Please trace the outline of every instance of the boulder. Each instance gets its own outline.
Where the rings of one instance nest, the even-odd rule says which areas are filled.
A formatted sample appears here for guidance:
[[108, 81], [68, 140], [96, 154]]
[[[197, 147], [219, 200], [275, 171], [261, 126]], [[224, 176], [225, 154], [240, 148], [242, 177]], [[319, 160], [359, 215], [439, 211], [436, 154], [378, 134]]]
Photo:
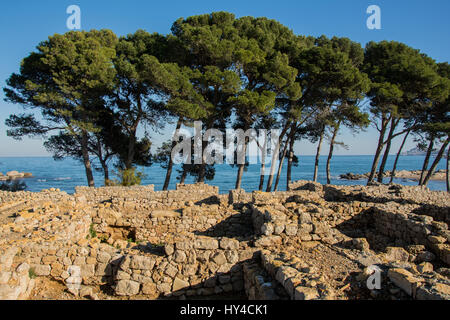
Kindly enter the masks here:
[[10, 171], [5, 174], [8, 176], [8, 177], [13, 179], [20, 178], [24, 177], [24, 174], [17, 171]]

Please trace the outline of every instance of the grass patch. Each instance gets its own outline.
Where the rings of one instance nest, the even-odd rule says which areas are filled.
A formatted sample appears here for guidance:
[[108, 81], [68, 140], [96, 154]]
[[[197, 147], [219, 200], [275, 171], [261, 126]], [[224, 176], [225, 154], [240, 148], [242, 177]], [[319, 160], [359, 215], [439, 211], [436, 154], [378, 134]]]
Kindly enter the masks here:
[[95, 238], [97, 237], [97, 233], [94, 228], [94, 224], [91, 224], [89, 230], [89, 235], [87, 235], [91, 237], [89, 238]]
[[34, 269], [32, 268], [30, 268], [28, 272], [29, 278], [31, 279], [35, 279], [37, 276]]

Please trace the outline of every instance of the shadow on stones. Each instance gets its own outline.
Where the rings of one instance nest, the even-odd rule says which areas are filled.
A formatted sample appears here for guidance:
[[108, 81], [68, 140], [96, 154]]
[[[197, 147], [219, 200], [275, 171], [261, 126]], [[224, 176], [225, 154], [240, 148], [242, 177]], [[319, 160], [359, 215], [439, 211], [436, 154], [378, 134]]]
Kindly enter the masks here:
[[110, 296], [114, 296], [114, 291], [113, 286], [117, 277], [117, 273], [119, 269], [120, 264], [124, 258], [122, 255], [121, 257], [114, 260], [111, 260], [107, 265], [105, 270], [105, 274], [101, 279], [102, 283], [99, 287], [101, 292], [105, 294]]
[[[338, 225], [336, 225], [336, 229], [345, 235], [353, 239], [365, 238], [369, 245], [371, 250], [378, 252], [384, 252], [387, 247], [395, 245], [396, 243], [395, 239], [392, 239], [382, 234], [376, 229], [374, 219], [372, 214], [374, 209], [370, 208], [351, 218]], [[338, 243], [337, 246], [348, 248], [350, 244], [346, 243]]]
[[180, 300], [178, 299], [194, 300], [248, 300], [245, 288], [245, 284], [244, 265], [249, 264], [253, 264], [260, 259], [259, 258], [256, 252], [251, 258], [234, 264], [228, 272], [217, 272], [213, 275], [195, 285], [170, 292], [170, 295], [166, 296], [162, 293], [156, 300]]
[[209, 205], [213, 205], [215, 204], [219, 205], [220, 203], [220, 198], [216, 196], [213, 196], [206, 198], [200, 201], [195, 202], [195, 205], [200, 206], [203, 204]]
[[204, 231], [194, 231], [195, 236], [196, 235], [212, 237], [221, 237], [234, 238], [240, 240], [244, 240], [251, 239], [254, 233], [252, 221], [251, 217], [251, 213], [249, 212], [243, 212], [229, 217], [219, 223]]
[[131, 249], [137, 250], [143, 253], [151, 254], [159, 256], [165, 256], [164, 246], [156, 244], [153, 244], [149, 242], [146, 244], [136, 244], [138, 245], [132, 247]]
[[411, 211], [413, 213], [419, 215], [423, 215], [432, 217], [434, 221], [438, 221], [447, 223], [447, 224], [450, 228], [450, 207], [446, 207], [438, 206], [431, 204], [424, 204], [419, 207]]
[[395, 185], [391, 186], [388, 193], [400, 197], [398, 198], [391, 198], [383, 197], [378, 195], [375, 197], [363, 192], [357, 193], [355, 192], [350, 195], [339, 189], [333, 186], [327, 185], [329, 186], [324, 186], [324, 200], [331, 202], [344, 202], [357, 201], [364, 202], [379, 203], [396, 202], [402, 204], [416, 204], [420, 205], [421, 203], [416, 202], [411, 199], [407, 199], [401, 198], [401, 193], [399, 188]]

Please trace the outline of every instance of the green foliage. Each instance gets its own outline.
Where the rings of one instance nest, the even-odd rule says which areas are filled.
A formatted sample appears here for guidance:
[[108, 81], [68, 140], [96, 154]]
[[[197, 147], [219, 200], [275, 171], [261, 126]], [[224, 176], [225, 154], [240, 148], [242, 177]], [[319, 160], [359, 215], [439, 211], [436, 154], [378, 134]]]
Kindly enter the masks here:
[[445, 91], [435, 89], [445, 85], [437, 73], [436, 65], [434, 61], [419, 51], [399, 42], [391, 41], [383, 41], [378, 43], [372, 42], [368, 43], [365, 50], [365, 55], [364, 70], [369, 76], [373, 84], [367, 96], [371, 99], [372, 113], [385, 112], [391, 112], [397, 115], [403, 116], [407, 116], [419, 110], [427, 109], [431, 106], [430, 101], [436, 99], [440, 100], [444, 99], [447, 95]]
[[38, 276], [37, 275], [34, 269], [32, 268], [30, 268], [28, 272], [29, 277], [30, 279], [34, 279]]
[[97, 237], [97, 233], [95, 229], [94, 224], [91, 224], [89, 230], [89, 234], [90, 238], [95, 238]]
[[[448, 63], [439, 63], [417, 50], [395, 41], [369, 42], [365, 48], [347, 38], [299, 36], [279, 22], [267, 18], [239, 17], [225, 11], [177, 19], [170, 35], [151, 34], [143, 30], [118, 38], [111, 30], [75, 31], [50, 36], [22, 61], [19, 72], [10, 76], [4, 89], [6, 101], [37, 109], [41, 114], [13, 114], [6, 121], [8, 135], [19, 140], [24, 136], [45, 137], [45, 147], [58, 159], [70, 157], [83, 161], [88, 175], [91, 156], [98, 158], [105, 176], [105, 184], [129, 186], [139, 184], [144, 176], [135, 166], [150, 166], [154, 160], [167, 169], [172, 146], [171, 142], [166, 143], [152, 156], [149, 128], [159, 133], [167, 123], [176, 119], [187, 126], [195, 120], [203, 120], [203, 130], [214, 128], [223, 130], [231, 125], [236, 129], [265, 128], [286, 129], [285, 143], [306, 137], [313, 141], [327, 131], [337, 133], [341, 125], [357, 130], [369, 126], [369, 116], [359, 105], [365, 97], [370, 99], [370, 113], [382, 119], [382, 135], [390, 125], [389, 139], [395, 138], [395, 127], [400, 123], [429, 139], [445, 139], [449, 132], [449, 116], [450, 68]], [[185, 178], [188, 174], [201, 180], [214, 178], [214, 166], [204, 165], [184, 165], [180, 173]], [[108, 163], [114, 159], [119, 165], [118, 180], [109, 180]], [[8, 183], [0, 184], [0, 189], [22, 191], [23, 186]]]
[[119, 180], [115, 180], [115, 185], [126, 186], [140, 185], [145, 176], [144, 172], [139, 171], [138, 172], [136, 167], [133, 167], [129, 169], [118, 169], [117, 174]]

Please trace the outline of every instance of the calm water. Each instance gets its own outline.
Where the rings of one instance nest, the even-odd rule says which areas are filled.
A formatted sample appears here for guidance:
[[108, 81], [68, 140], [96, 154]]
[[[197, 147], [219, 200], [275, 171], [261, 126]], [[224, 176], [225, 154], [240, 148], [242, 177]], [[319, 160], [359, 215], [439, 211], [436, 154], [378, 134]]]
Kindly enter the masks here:
[[[12, 170], [23, 172], [31, 172], [35, 177], [25, 180], [29, 191], [37, 191], [54, 187], [70, 193], [74, 193], [74, 186], [87, 185], [84, 168], [80, 162], [70, 159], [55, 162], [52, 158], [36, 157], [29, 158], [0, 158], [0, 172], [5, 173]], [[340, 185], [365, 184], [365, 181], [348, 181], [339, 179], [339, 175], [349, 172], [361, 174], [370, 171], [373, 156], [334, 156], [331, 164], [332, 184]], [[219, 187], [221, 193], [226, 193], [235, 186], [237, 168], [225, 164], [216, 166], [216, 175], [214, 180], [207, 183]], [[299, 156], [299, 166], [293, 167], [292, 180], [309, 180], [313, 179], [314, 156]], [[147, 175], [142, 184], [155, 184], [155, 190], [162, 190], [165, 176], [165, 170], [156, 165], [143, 170]], [[244, 176], [242, 186], [247, 192], [257, 189], [259, 184], [260, 165], [250, 165]], [[398, 170], [421, 170], [424, 156], [404, 156], [399, 159]], [[326, 156], [320, 158], [319, 175], [319, 183], [326, 183], [326, 175], [325, 170]], [[430, 181], [429, 188], [433, 190], [446, 190], [446, 181]], [[99, 171], [94, 173], [97, 187], [103, 185], [103, 174]], [[286, 173], [283, 169], [279, 190], [286, 190]], [[407, 185], [417, 185], [416, 181], [400, 179], [395, 179], [395, 182]], [[391, 169], [396, 156], [390, 156], [387, 166], [387, 170]], [[175, 186], [176, 169], [174, 172], [170, 188], [174, 190]], [[437, 169], [445, 169], [445, 160], [442, 160]], [[187, 179], [186, 183], [194, 183], [192, 179]], [[110, 178], [115, 178], [112, 172]]]

